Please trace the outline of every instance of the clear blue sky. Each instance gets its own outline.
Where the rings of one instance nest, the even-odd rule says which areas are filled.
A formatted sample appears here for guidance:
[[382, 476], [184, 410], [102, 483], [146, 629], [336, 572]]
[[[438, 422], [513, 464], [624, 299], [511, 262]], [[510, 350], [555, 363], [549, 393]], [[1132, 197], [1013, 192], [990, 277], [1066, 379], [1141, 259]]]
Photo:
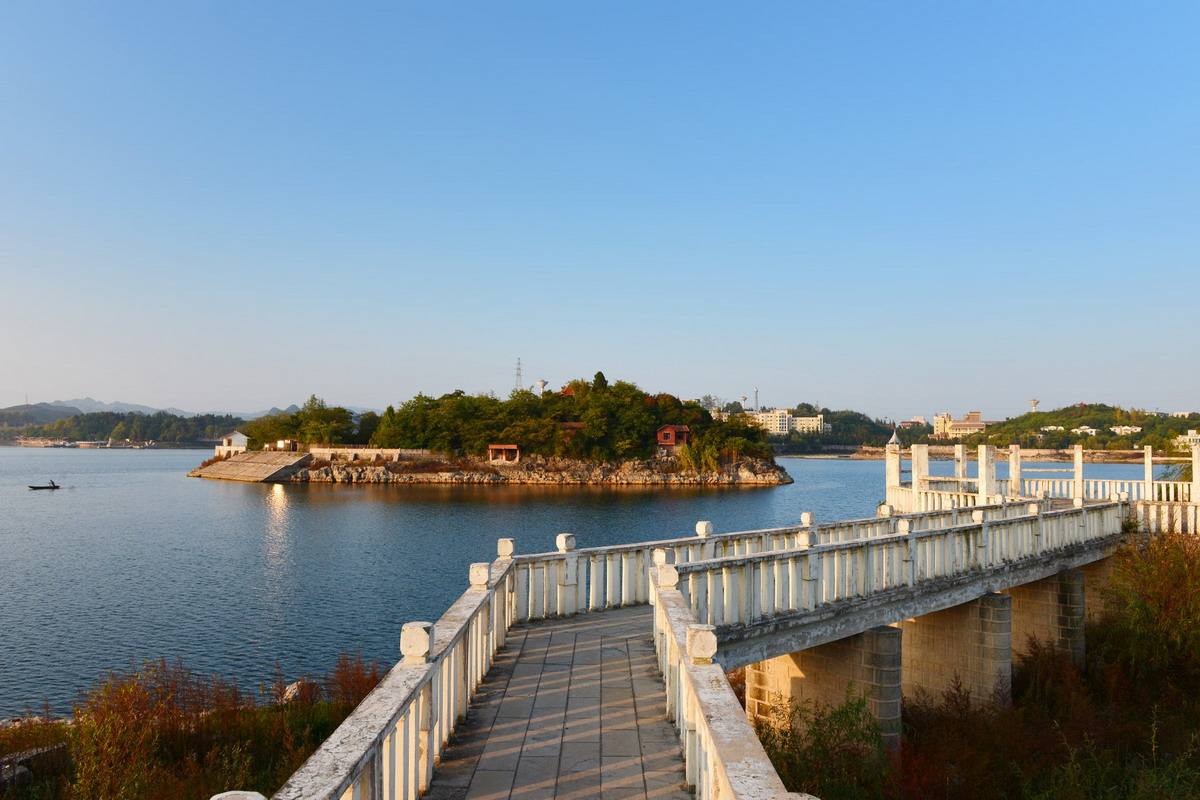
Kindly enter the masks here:
[[1200, 281], [1200, 6], [1194, 3], [481, 3], [466, 4], [72, 3], [7, 3], [0, 27], [0, 405], [83, 395], [194, 409], [268, 407], [318, 393], [335, 402], [380, 406], [420, 392], [510, 390], [515, 358], [525, 360], [527, 382], [605, 373], [657, 390], [736, 397], [759, 386], [764, 405], [812, 401], [897, 417], [981, 408], [989, 417], [1019, 413], [1034, 395], [1049, 407], [1087, 399], [1169, 410], [1200, 407], [1197, 304]]

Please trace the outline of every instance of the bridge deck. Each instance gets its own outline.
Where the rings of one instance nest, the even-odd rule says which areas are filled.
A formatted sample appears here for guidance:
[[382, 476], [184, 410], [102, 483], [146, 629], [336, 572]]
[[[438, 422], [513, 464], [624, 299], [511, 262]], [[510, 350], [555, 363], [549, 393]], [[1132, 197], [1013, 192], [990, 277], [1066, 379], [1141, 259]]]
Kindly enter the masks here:
[[652, 640], [652, 615], [649, 607], [634, 607], [514, 627], [478, 693], [465, 721], [444, 753], [427, 797], [433, 800], [539, 800], [543, 798], [687, 800], [679, 739], [665, 715], [664, 687], [657, 669]]

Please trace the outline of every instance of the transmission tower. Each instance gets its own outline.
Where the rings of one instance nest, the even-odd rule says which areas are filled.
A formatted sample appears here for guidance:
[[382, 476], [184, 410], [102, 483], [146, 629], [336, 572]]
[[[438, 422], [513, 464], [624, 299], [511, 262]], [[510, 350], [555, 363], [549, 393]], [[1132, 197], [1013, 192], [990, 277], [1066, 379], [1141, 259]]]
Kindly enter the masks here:
[[516, 363], [514, 379], [515, 377], [515, 390], [520, 391], [523, 387], [522, 364], [519, 356]]

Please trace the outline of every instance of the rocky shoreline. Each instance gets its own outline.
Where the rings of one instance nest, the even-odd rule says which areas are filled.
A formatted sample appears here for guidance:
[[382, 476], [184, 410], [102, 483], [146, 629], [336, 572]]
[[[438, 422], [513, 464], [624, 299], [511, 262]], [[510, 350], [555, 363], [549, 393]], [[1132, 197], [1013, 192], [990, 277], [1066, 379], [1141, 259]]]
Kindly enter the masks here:
[[674, 471], [671, 462], [634, 460], [612, 463], [594, 463], [566, 459], [533, 457], [511, 466], [492, 466], [481, 462], [467, 466], [446, 464], [444, 469], [408, 469], [403, 462], [375, 465], [336, 462], [297, 471], [287, 481], [294, 483], [400, 484], [561, 485], [668, 486], [776, 486], [793, 483], [792, 479], [782, 467], [767, 460], [746, 459], [713, 471], [697, 472]]

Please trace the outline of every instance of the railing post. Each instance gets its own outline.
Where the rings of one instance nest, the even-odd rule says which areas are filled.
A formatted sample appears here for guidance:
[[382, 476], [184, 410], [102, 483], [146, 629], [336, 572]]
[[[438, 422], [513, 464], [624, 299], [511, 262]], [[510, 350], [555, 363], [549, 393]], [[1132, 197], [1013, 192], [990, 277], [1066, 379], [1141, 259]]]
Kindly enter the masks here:
[[1084, 498], [1083, 455], [1083, 447], [1081, 443], [1074, 446], [1074, 468], [1072, 498]]
[[1079, 515], [1075, 517], [1075, 541], [1084, 541], [1084, 534], [1081, 533], [1084, 528], [1084, 517], [1085, 513], [1084, 498], [1074, 498], [1070, 503], [1079, 510]]
[[954, 446], [954, 474], [955, 478], [962, 479], [967, 477], [967, 469], [966, 446], [960, 443]]
[[1043, 529], [1044, 524], [1042, 502], [1028, 504], [1028, 511], [1030, 515], [1036, 516], [1036, 520], [1032, 532], [1032, 546], [1033, 556], [1041, 552]]
[[912, 488], [916, 491], [923, 491], [928, 489], [929, 469], [929, 444], [913, 444], [911, 448], [911, 468]]
[[[421, 688], [417, 706], [419, 759], [418, 766], [419, 785], [422, 792], [427, 788], [432, 777], [434, 756], [436, 745], [434, 740], [437, 716], [438, 693], [436, 689], [437, 680], [434, 674]], [[418, 667], [427, 665], [433, 638], [434, 624], [423, 621], [415, 621], [403, 624], [400, 641], [400, 647], [403, 658], [401, 664], [407, 667]]]
[[910, 521], [906, 519], [896, 520], [896, 533], [907, 536], [904, 563], [906, 584], [911, 587], [916, 584], [916, 544], [911, 527]]
[[657, 581], [660, 589], [676, 589], [679, 581], [679, 576], [677, 571], [673, 565], [663, 563], [655, 567]]
[[1200, 444], [1194, 444], [1191, 448], [1191, 453], [1192, 479], [1190, 489], [1190, 496], [1187, 498], [1180, 498], [1180, 500], [1196, 504], [1200, 504]]
[[515, 540], [512, 538], [501, 538], [497, 540], [497, 552], [498, 558], [505, 559], [512, 559], [515, 551]]
[[818, 540], [818, 534], [814, 520], [814, 516], [812, 512], [802, 512], [800, 515], [800, 526], [806, 530], [798, 532], [796, 546], [799, 547], [813, 547], [820, 543]]
[[972, 521], [980, 525], [979, 538], [977, 542], [977, 551], [975, 555], [976, 562], [980, 567], [985, 567], [989, 564], [990, 536], [989, 528], [985, 513], [980, 510], [972, 511]]
[[[674, 551], [663, 548], [654, 548], [651, 555], [652, 567], [657, 573], [658, 568], [662, 566], [674, 563]], [[656, 593], [652, 591], [649, 599], [652, 606], [656, 604]]]
[[565, 555], [558, 575], [557, 596], [557, 609], [559, 614], [566, 616], [574, 615], [576, 611], [578, 572], [578, 555], [575, 551], [576, 547], [576, 539], [573, 533], [559, 533], [556, 537], [556, 547], [558, 552]]
[[690, 624], [686, 632], [686, 647], [687, 655], [691, 663], [699, 665], [712, 664], [717, 650], [717, 640], [715, 634], [715, 627], [711, 625]]
[[434, 630], [434, 623], [423, 621], [406, 622], [402, 627], [400, 642], [400, 648], [403, 658], [402, 663], [407, 666], [417, 666], [426, 664], [431, 647]]
[[982, 444], [978, 446], [978, 459], [977, 502], [981, 504], [987, 504], [995, 493], [995, 446]]
[[1022, 458], [1021, 449], [1019, 444], [1011, 444], [1009, 450], [1009, 486], [1008, 497], [1019, 498], [1022, 494]]
[[695, 526], [695, 532], [697, 537], [701, 540], [700, 545], [700, 560], [707, 560], [715, 557], [715, 544], [709, 538], [713, 532], [713, 525], [711, 521], [698, 521]]
[[1154, 501], [1153, 468], [1153, 449], [1151, 445], [1145, 445], [1143, 449], [1144, 479], [1143, 477], [1143, 499], [1147, 501]]
[[489, 588], [491, 565], [485, 562], [476, 562], [469, 565], [469, 582], [472, 589], [485, 589]]
[[[490, 588], [491, 570], [491, 564], [484, 562], [476, 562], [469, 565], [469, 584], [472, 589], [486, 591]], [[487, 610], [483, 617], [484, 622], [486, 626], [482, 632], [488, 648], [491, 648], [494, 634], [494, 617], [493, 608], [497, 598], [494, 593], [488, 600]]]
[[888, 444], [885, 448], [885, 489], [900, 487], [902, 483], [901, 460], [901, 448], [899, 444]]

